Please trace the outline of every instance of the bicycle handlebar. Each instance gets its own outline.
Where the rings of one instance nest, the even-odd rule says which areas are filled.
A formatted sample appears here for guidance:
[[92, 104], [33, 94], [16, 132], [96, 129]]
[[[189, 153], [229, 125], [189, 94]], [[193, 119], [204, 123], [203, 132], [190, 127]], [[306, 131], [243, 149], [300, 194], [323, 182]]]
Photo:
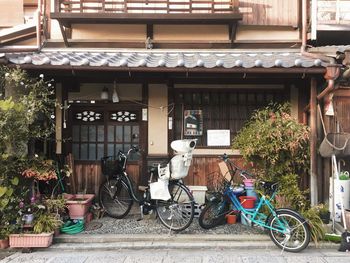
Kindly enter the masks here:
[[254, 177], [254, 175], [250, 173], [246, 170], [244, 170], [237, 166], [233, 161], [229, 159], [228, 155], [225, 153], [221, 156], [219, 156], [219, 158], [230, 165], [234, 176], [237, 170], [238, 171], [240, 172], [240, 176], [245, 177], [245, 175], [249, 176], [250, 177]]
[[[131, 152], [135, 152], [135, 153], [140, 151], [140, 148], [137, 146], [131, 146], [131, 148], [127, 151], [126, 155], [123, 151], [119, 150], [118, 153], [118, 155], [121, 155], [127, 158], [128, 158]], [[114, 158], [116, 156], [105, 156], [100, 159], [102, 160], [106, 160], [110, 158]]]

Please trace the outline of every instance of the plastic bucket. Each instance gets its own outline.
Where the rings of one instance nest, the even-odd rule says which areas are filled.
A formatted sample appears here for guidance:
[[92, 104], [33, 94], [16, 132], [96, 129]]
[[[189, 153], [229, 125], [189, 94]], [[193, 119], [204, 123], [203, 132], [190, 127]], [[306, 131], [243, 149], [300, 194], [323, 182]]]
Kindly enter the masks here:
[[243, 182], [246, 187], [253, 187], [255, 182], [255, 179], [244, 179]]
[[255, 207], [255, 203], [256, 197], [252, 196], [240, 196], [239, 198], [242, 206], [247, 209], [251, 209]]
[[230, 214], [226, 215], [226, 220], [227, 224], [235, 224], [237, 219], [237, 216], [234, 214]]
[[[246, 220], [245, 216], [241, 215], [241, 222], [242, 224], [247, 226], [251, 226], [251, 222], [247, 220], [251, 220], [251, 215], [247, 215], [249, 214], [246, 215], [247, 219]], [[252, 213], [256, 210], [254, 209], [246, 209], [248, 212], [252, 212]]]

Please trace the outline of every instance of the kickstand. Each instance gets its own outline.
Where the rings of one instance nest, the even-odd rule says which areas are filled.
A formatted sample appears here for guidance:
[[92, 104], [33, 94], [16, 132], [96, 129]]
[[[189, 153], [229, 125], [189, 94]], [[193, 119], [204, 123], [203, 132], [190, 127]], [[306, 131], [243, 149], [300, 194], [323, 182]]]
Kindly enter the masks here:
[[172, 229], [170, 227], [168, 234], [169, 238], [171, 235], [171, 233]]
[[137, 221], [139, 221], [143, 220], [143, 205], [140, 205], [140, 218], [137, 219]]

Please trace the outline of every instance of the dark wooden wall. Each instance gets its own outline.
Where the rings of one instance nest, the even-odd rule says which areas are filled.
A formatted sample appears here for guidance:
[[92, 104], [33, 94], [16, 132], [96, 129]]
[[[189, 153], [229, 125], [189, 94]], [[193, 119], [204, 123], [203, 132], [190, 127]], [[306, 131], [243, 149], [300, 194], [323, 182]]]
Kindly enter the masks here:
[[[87, 164], [75, 162], [74, 167], [74, 171], [69, 179], [70, 189], [70, 193], [92, 193], [97, 195], [99, 191], [99, 187], [105, 179], [101, 172], [101, 168], [99, 163], [91, 164]], [[139, 169], [140, 171], [139, 165], [129, 164], [127, 170], [128, 173], [135, 184], [139, 185], [140, 181], [140, 174]]]

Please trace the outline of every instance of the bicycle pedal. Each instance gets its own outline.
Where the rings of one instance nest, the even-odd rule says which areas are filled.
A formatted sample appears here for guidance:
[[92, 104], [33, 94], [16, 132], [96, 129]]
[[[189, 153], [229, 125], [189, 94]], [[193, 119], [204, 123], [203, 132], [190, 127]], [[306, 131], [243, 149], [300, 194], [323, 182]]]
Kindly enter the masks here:
[[136, 220], [136, 221], [140, 221], [144, 219], [141, 217], [137, 219]]

